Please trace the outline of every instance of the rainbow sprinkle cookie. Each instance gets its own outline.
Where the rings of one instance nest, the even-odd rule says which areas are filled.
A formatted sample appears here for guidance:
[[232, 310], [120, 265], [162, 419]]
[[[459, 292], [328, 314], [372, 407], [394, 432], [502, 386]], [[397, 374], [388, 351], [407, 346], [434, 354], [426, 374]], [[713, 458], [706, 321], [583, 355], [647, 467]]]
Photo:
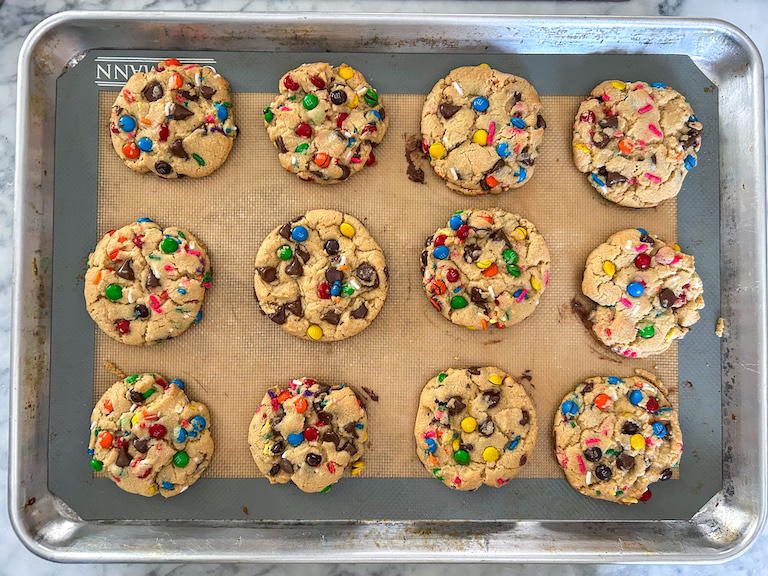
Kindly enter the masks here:
[[326, 63], [303, 64], [281, 78], [279, 85], [280, 95], [263, 112], [268, 135], [278, 150], [279, 159], [283, 167], [303, 180], [326, 184], [336, 184], [375, 162], [373, 150], [382, 140], [387, 130], [389, 119], [377, 91], [372, 88], [360, 72], [344, 64], [335, 68]]
[[414, 431], [417, 447], [417, 455], [428, 471], [447, 486], [459, 490], [475, 490], [483, 484], [497, 488], [509, 482], [525, 464], [536, 443], [537, 428], [534, 408], [523, 387], [507, 374], [495, 367], [465, 369], [449, 369], [439, 374], [427, 383], [421, 394]]
[[88, 312], [101, 330], [114, 339], [129, 345], [149, 345], [181, 334], [202, 318], [201, 306], [204, 296], [211, 283], [211, 269], [205, 245], [189, 232], [180, 228], [163, 229], [147, 217], [134, 223], [106, 233], [89, 256], [84, 291]]
[[591, 497], [630, 505], [652, 497], [648, 485], [659, 480], [666, 481], [672, 477], [672, 470], [678, 466], [682, 453], [683, 443], [677, 415], [666, 398], [667, 390], [653, 374], [637, 369], [636, 376], [621, 378], [615, 376], [590, 378], [565, 397], [555, 415], [553, 432], [556, 457], [570, 484], [581, 493]]
[[97, 402], [91, 416], [91, 433], [88, 451], [92, 468], [96, 471], [105, 471], [118, 487], [128, 492], [148, 496], [159, 494], [170, 497], [183, 492], [199, 478], [209, 465], [215, 447], [210, 431], [210, 415], [205, 404], [190, 401], [184, 392], [184, 384], [179, 380], [173, 380], [169, 383], [157, 374], [134, 374], [114, 384]]
[[113, 145], [118, 155], [128, 167], [137, 172], [152, 172], [163, 178], [200, 177], [208, 175], [221, 166], [228, 156], [238, 132], [235, 125], [229, 83], [219, 74], [209, 68], [196, 65], [183, 65], [176, 59], [167, 59], [146, 73], [136, 73], [128, 81], [120, 92], [112, 108], [109, 127]]
[[683, 96], [662, 83], [624, 82], [614, 80], [601, 83], [579, 107], [573, 127], [573, 156], [576, 167], [582, 172], [589, 173], [588, 182], [608, 200], [625, 206], [637, 208], [652, 207], [678, 194], [686, 174], [697, 164], [697, 152], [701, 145], [702, 126]]
[[445, 317], [458, 325], [473, 329], [487, 330], [491, 326], [502, 328], [521, 322], [535, 310], [549, 281], [550, 256], [546, 243], [533, 224], [525, 219], [497, 208], [485, 210], [469, 209], [454, 213], [445, 227], [439, 229], [427, 239], [426, 246], [421, 255], [423, 287], [434, 307]]
[[259, 469], [271, 483], [293, 483], [304, 492], [327, 492], [342, 476], [351, 465], [353, 475], [357, 475], [363, 467], [361, 458], [368, 435], [367, 413], [353, 391], [345, 385], [327, 385], [308, 378], [290, 381], [286, 387], [276, 386], [267, 391], [250, 424], [248, 439], [252, 455]]
[[451, 189], [470, 195], [497, 194], [507, 189], [522, 186], [532, 177], [546, 123], [541, 115], [542, 107], [537, 91], [525, 79], [497, 71], [484, 64], [479, 66], [461, 67], [453, 70], [435, 85], [424, 103], [421, 122], [422, 148], [428, 155], [435, 171]]
[[587, 257], [582, 285], [583, 293], [599, 305], [590, 314], [593, 332], [601, 342], [618, 354], [633, 358], [644, 357], [665, 352], [674, 341], [682, 338], [699, 319], [699, 310], [704, 307], [702, 281], [695, 271], [693, 256], [682, 253], [676, 244], [666, 243], [650, 235], [643, 229], [630, 229], [615, 233]]

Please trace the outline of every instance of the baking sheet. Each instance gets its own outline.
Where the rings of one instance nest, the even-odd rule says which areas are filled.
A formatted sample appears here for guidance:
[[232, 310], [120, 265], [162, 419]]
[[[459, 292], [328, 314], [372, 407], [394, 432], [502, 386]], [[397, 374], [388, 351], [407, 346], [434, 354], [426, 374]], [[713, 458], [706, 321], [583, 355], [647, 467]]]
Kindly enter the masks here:
[[[96, 332], [92, 394], [98, 395], [116, 378], [100, 367], [103, 359], [113, 360], [125, 372], [152, 370], [187, 381], [190, 397], [206, 402], [213, 412], [217, 452], [207, 478], [251, 478], [259, 475], [247, 449], [246, 426], [267, 385], [304, 375], [371, 388], [380, 396], [379, 402], [370, 402], [371, 436], [363, 477], [344, 481], [331, 491], [340, 498], [363, 491], [360, 510], [346, 508], [340, 518], [368, 517], [381, 504], [382, 517], [434, 518], [434, 505], [404, 506], [394, 498], [403, 482], [427, 503], [437, 491], [443, 500], [464, 504], [441, 514], [451, 518], [564, 517], [560, 502], [543, 507], [535, 498], [520, 499], [519, 492], [531, 494], [528, 486], [554, 485], [566, 500], [574, 499], [574, 517], [636, 517], [617, 506], [602, 507], [570, 490], [561, 476], [551, 451], [550, 430], [552, 415], [563, 395], [581, 379], [597, 374], [629, 375], [635, 367], [651, 368], [675, 393], [678, 367], [676, 349], [652, 360], [624, 360], [600, 348], [570, 311], [570, 301], [578, 292], [585, 255], [616, 229], [641, 226], [665, 239], [676, 239], [697, 257], [697, 269], [701, 267], [701, 248], [717, 249], [715, 241], [689, 247], [676, 232], [675, 202], [644, 212], [621, 208], [601, 200], [570, 161], [570, 127], [580, 96], [543, 96], [548, 128], [536, 174], [529, 185], [498, 197], [468, 198], [451, 192], [431, 173], [424, 187], [405, 178], [404, 137], [416, 132], [423, 94], [437, 78], [459, 63], [431, 65], [429, 56], [399, 55], [387, 64], [384, 55], [347, 56], [387, 98], [391, 121], [388, 137], [377, 150], [378, 165], [329, 190], [298, 181], [279, 167], [261, 122], [261, 109], [271, 101], [271, 94], [247, 93], [217, 62], [217, 69], [233, 82], [237, 120], [243, 133], [226, 165], [212, 176], [198, 181], [168, 182], [129, 172], [112, 152], [104, 121], [115, 95], [102, 92], [100, 108], [97, 234], [147, 215], [164, 225], [186, 225], [208, 245], [214, 270], [214, 287], [206, 297], [203, 322], [180, 338], [146, 349], [129, 349]], [[374, 325], [350, 340], [331, 344], [308, 343], [292, 338], [259, 314], [252, 299], [252, 262], [260, 240], [274, 227], [309, 208], [332, 207], [361, 217], [386, 253], [393, 283], [388, 301]], [[414, 454], [411, 432], [416, 400], [424, 383], [444, 367], [495, 364], [516, 376], [530, 369], [529, 391], [539, 412], [540, 440], [521, 477], [538, 478], [514, 482], [517, 490], [482, 490], [484, 505], [475, 513], [474, 495], [438, 491], [434, 480], [374, 480], [373, 477], [404, 478], [427, 476]], [[535, 315], [512, 329], [478, 334], [447, 323], [429, 304], [421, 289], [418, 260], [422, 242], [457, 209], [471, 206], [488, 207], [497, 205], [532, 219], [547, 240], [553, 257], [552, 280]], [[683, 91], [706, 126], [717, 124], [702, 108], [716, 103], [716, 93], [686, 58], [681, 59], [674, 78], [661, 77], [653, 57], [634, 57], [656, 71], [655, 77]], [[706, 154], [716, 155], [716, 140], [709, 133], [702, 150], [702, 170], [687, 177], [681, 202], [690, 188], [709, 190], [708, 198], [716, 198], [716, 162], [707, 162]], [[413, 76], [408, 95], [389, 94], [379, 77], [409, 66], [442, 71], [427, 80]], [[718, 359], [718, 342], [704, 336], [707, 311], [716, 313], [704, 274], [706, 308], [701, 323], [682, 343], [684, 359], [687, 342]], [[493, 57], [484, 59], [494, 67], [527, 76], [542, 93], [539, 65], [518, 66], [526, 57]], [[627, 76], [616, 57], [603, 56], [600, 78], [579, 81], [585, 94], [603, 78], [640, 79], [641, 74]], [[271, 497], [249, 507], [249, 517], [293, 517], [294, 512], [270, 505]], [[288, 61], [272, 73], [259, 68], [274, 84], [283, 71], [304, 61], [323, 59], [323, 55], [282, 55]], [[263, 480], [237, 483], [247, 487], [247, 494], [296, 493], [291, 487], [271, 487]], [[665, 517], [681, 512], [657, 505], [641, 510]], [[695, 206], [692, 216], [701, 218], [703, 210], [712, 210], [711, 201]], [[203, 480], [183, 496], [194, 493], [221, 480]], [[549, 69], [563, 67], [569, 57], [551, 57]], [[687, 447], [691, 445], [684, 400], [682, 418]], [[141, 513], [134, 497], [127, 497], [131, 505], [128, 517]], [[712, 180], [695, 177], [714, 168]], [[96, 485], [101, 492], [117, 491], [116, 487]], [[669, 482], [662, 491], [670, 495], [676, 482]], [[119, 518], [121, 505], [109, 505]], [[95, 244], [96, 230], [85, 253]], [[561, 90], [574, 91], [566, 81]], [[154, 506], [147, 517], [158, 515]]]

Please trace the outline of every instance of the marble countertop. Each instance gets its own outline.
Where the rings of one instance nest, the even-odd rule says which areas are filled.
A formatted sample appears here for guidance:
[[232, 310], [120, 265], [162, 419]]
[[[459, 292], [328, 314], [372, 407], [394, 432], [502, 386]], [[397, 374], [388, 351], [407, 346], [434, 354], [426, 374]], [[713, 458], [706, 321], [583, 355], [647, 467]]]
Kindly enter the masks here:
[[[47, 16], [66, 9], [115, 10], [130, 6], [118, 0], [5, 0], [0, 9], [0, 110], [5, 110], [0, 127], [0, 272], [0, 502], [0, 557], [4, 561], [0, 574], [69, 575], [87, 576], [99, 574], [152, 575], [183, 574], [240, 574], [301, 575], [310, 576], [332, 574], [369, 575], [471, 573], [476, 576], [501, 572], [512, 574], [625, 574], [635, 576], [658, 574], [706, 575], [727, 572], [734, 575], [768, 574], [768, 527], [745, 554], [723, 566], [586, 566], [564, 565], [536, 566], [523, 565], [499, 566], [328, 565], [295, 566], [275, 565], [198, 565], [194, 566], [174, 565], [58, 565], [38, 558], [25, 549], [13, 532], [6, 513], [7, 475], [10, 301], [13, 211], [13, 190], [16, 96], [16, 63], [21, 44], [30, 30]], [[155, 10], [299, 11], [428, 12], [438, 10], [442, 13], [567, 14], [633, 16], [677, 16], [718, 18], [729, 21], [744, 30], [758, 46], [762, 54], [768, 54], [768, 2], [762, 0], [630, 0], [621, 2], [464, 0], [424, 0], [420, 2], [405, 0], [326, 2], [310, 0], [138, 0], [132, 6]]]

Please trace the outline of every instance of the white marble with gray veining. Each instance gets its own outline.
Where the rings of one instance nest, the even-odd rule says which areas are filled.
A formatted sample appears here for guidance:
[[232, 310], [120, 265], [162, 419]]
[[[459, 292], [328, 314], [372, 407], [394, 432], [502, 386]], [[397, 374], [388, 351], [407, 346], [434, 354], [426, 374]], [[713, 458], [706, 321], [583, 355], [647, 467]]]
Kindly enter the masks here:
[[343, 2], [307, 0], [136, 0], [131, 3], [115, 0], [6, 0], [0, 8], [0, 152], [0, 502], [0, 556], [2, 563], [0, 574], [89, 576], [93, 575], [252, 574], [319, 576], [329, 574], [384, 576], [403, 574], [435, 575], [447, 573], [486, 576], [499, 574], [536, 574], [564, 576], [594, 574], [613, 574], [639, 576], [646, 574], [678, 574], [689, 576], [727, 573], [731, 575], [768, 574], [768, 528], [743, 556], [723, 566], [546, 566], [494, 566], [330, 565], [292, 566], [270, 565], [201, 565], [193, 566], [171, 565], [58, 565], [39, 559], [26, 550], [13, 534], [6, 512], [10, 298], [12, 247], [12, 214], [16, 73], [17, 56], [24, 38], [33, 26], [49, 15], [67, 9], [125, 9], [131, 6], [157, 10], [297, 11], [302, 10], [400, 12], [454, 12], [528, 14], [570, 14], [644, 16], [679, 16], [720, 18], [736, 24], [754, 40], [764, 55], [768, 53], [768, 0], [630, 0], [622, 2], [541, 1], [511, 2], [499, 0], [423, 0], [419, 2], [403, 0], [381, 1], [350, 0]]

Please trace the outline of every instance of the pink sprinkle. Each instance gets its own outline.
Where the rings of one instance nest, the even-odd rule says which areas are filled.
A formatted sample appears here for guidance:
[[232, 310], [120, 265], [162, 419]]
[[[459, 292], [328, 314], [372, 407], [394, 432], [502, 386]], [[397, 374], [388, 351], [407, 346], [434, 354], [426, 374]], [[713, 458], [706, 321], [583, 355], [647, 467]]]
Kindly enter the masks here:
[[608, 95], [604, 93], [602, 96], [603, 101], [608, 102], [606, 101], [610, 101], [610, 99]]
[[557, 455], [558, 459], [560, 463], [561, 467], [566, 468], [568, 463], [568, 460], [565, 453], [561, 451], [559, 451]]
[[290, 385], [291, 390], [295, 392], [296, 388], [296, 384], [293, 382], [291, 382]]
[[621, 298], [619, 301], [623, 304], [628, 308], [630, 308], [632, 307], [632, 303], [625, 298]]
[[202, 254], [198, 251], [194, 250], [187, 250], [187, 254], [188, 253], [195, 256], [199, 256]]
[[642, 83], [638, 83], [635, 85], [635, 89], [639, 89], [643, 88], [643, 84]]
[[497, 482], [499, 486], [500, 486], [504, 484], [505, 482], [506, 481], [498, 477]]
[[637, 357], [637, 353], [636, 352], [632, 352], [631, 354], [631, 358], [635, 358]]
[[674, 264], [680, 260], [681, 260], [681, 256], [678, 254], [677, 253], [669, 265]]
[[641, 114], [647, 113], [653, 109], [652, 105], [648, 105], [644, 107], [639, 109], [638, 112]]
[[619, 138], [623, 136], [623, 133], [620, 131], [614, 131], [613, 134], [614, 137]]
[[548, 285], [549, 279], [549, 270], [547, 269], [544, 274], [544, 282], [545, 286]]
[[630, 355], [630, 351], [629, 350], [625, 350], [623, 353], [624, 356], [628, 356]]
[[595, 438], [593, 439], [589, 439], [584, 442], [586, 443], [584, 444], [589, 445], [601, 442], [600, 441], [600, 440]]
[[608, 430], [607, 428], [603, 428], [601, 431], [601, 435], [603, 436], [607, 436], [608, 434]]
[[284, 106], [280, 108], [280, 111], [291, 111], [291, 108], [286, 106]]
[[441, 416], [445, 413], [442, 411], [437, 411], [436, 414], [437, 419], [439, 420], [443, 417]]
[[424, 433], [424, 438], [433, 438], [436, 436], [436, 432], [432, 430], [430, 430]]
[[257, 412], [256, 410], [255, 415], [259, 414], [260, 411], [263, 406], [264, 405], [260, 405], [257, 409]]
[[186, 70], [188, 70], [195, 67], [197, 65], [190, 65], [183, 68]]
[[585, 471], [585, 466], [582, 458], [581, 455], [577, 455], [577, 460], [579, 464], [579, 467], [580, 473], [584, 474], [586, 470]]
[[514, 134], [520, 134], [524, 132], [522, 129], [517, 128], [513, 128], [513, 130], [512, 130]]
[[456, 477], [453, 482], [454, 484], [459, 485], [460, 485], [462, 481], [461, 480], [459, 477]]
[[648, 127], [649, 131], [650, 131], [658, 137], [663, 137], [663, 135], [661, 131], [653, 124], [649, 124]]
[[648, 246], [644, 244], [638, 244], [635, 249], [636, 249], [637, 252], [642, 252], [648, 248]]
[[524, 298], [528, 291], [527, 289], [524, 289], [522, 293], [517, 297], [516, 302], [521, 302]]
[[490, 146], [493, 140], [494, 134], [495, 136], [496, 123], [492, 120], [489, 125], [489, 129], [487, 139], [486, 141], [486, 145]]
[[150, 295], [149, 299], [150, 301], [150, 305], [154, 311], [158, 313], [162, 313], [159, 300], [153, 295]]
[[208, 114], [209, 115], [206, 115], [205, 119], [207, 123], [215, 123], [214, 117], [212, 115]]
[[639, 140], [638, 142], [637, 140], [637, 145], [642, 148], [644, 148], [646, 144], [647, 143], [643, 140]]
[[211, 283], [207, 282], [205, 283], [203, 283], [203, 287], [207, 289], [209, 289], [211, 287]]
[[157, 449], [159, 452], [162, 448], [162, 443], [158, 443], [157, 445]]
[[276, 398], [272, 398], [271, 401], [271, 403], [273, 411], [277, 411], [278, 407], [278, 402]]
[[653, 446], [653, 442], [652, 437], [646, 437], [645, 440], [646, 445], [651, 446]]
[[167, 264], [164, 268], [166, 271], [171, 272], [175, 272], [175, 270], [172, 266], [168, 265]]
[[352, 157], [350, 159], [351, 162], [356, 163], [360, 163], [362, 162], [360, 158]]
[[656, 183], [660, 183], [662, 181], [661, 178], [654, 175], [650, 173], [646, 172], [644, 175], [647, 179], [651, 181]]

